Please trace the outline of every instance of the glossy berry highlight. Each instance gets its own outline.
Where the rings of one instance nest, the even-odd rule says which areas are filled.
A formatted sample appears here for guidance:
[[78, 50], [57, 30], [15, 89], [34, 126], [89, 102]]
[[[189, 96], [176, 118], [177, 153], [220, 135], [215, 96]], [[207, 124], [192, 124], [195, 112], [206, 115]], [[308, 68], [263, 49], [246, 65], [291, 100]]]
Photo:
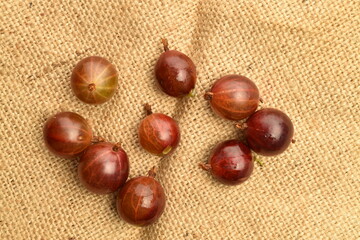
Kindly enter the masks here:
[[254, 82], [247, 78], [243, 76], [237, 75], [227, 75], [217, 80], [214, 84], [210, 91], [205, 93], [205, 99], [209, 101], [214, 112], [220, 116], [226, 119], [233, 120], [241, 120], [246, 118], [256, 111], [259, 103], [259, 92], [257, 87]]
[[129, 174], [129, 164], [128, 157], [125, 151], [121, 148], [120, 144], [115, 144], [107, 142], [103, 142], [89, 146], [81, 157], [78, 167], [78, 174], [81, 182], [89, 191], [99, 194], [103, 194], [115, 192], [117, 190], [126, 182]]
[[167, 41], [166, 39], [162, 39], [164, 47], [164, 52], [160, 56], [156, 64], [155, 69], [155, 75], [161, 89], [167, 94], [174, 97], [182, 97], [190, 95], [193, 95], [193, 91], [195, 87], [196, 81], [196, 68], [193, 62], [189, 57], [182, 53], [178, 51], [174, 50], [169, 50]]
[[140, 226], [144, 226], [149, 225], [157, 221], [163, 213], [165, 206], [166, 199], [165, 195], [164, 190], [160, 183], [154, 179], [155, 175], [154, 169], [149, 171], [149, 176], [142, 176], [130, 179], [121, 189], [118, 196], [116, 203], [118, 213], [121, 218], [127, 222], [134, 225]]
[[268, 156], [272, 156], [277, 155], [285, 151], [288, 147], [292, 141], [294, 130], [293, 124], [290, 119], [286, 114], [279, 110], [272, 108], [266, 108], [258, 111], [249, 117], [243, 127], [244, 129], [245, 138], [250, 148], [255, 152], [261, 155]]
[[74, 93], [80, 100], [86, 103], [93, 104], [101, 104], [106, 102], [113, 96], [116, 91], [118, 84], [118, 76], [117, 72], [115, 68], [107, 59], [97, 56], [92, 56], [83, 59], [77, 64], [73, 70], [71, 78], [71, 86]]
[[171, 153], [175, 150], [179, 143], [180, 139], [180, 130], [178, 125], [176, 121], [172, 118], [164, 114], [160, 113], [152, 113], [150, 105], [146, 104], [145, 107], [147, 111], [148, 116], [144, 119], [141, 122], [138, 129], [138, 133], [140, 144], [145, 150], [151, 153], [156, 155], [163, 156]]
[[216, 146], [213, 150], [207, 164], [201, 163], [200, 166], [205, 170], [209, 171], [216, 179], [225, 184], [230, 185], [236, 185], [241, 183], [245, 181], [249, 178], [252, 173], [254, 164], [253, 161], [251, 151], [249, 148], [240, 141], [236, 140], [229, 140], [221, 143]]
[[86, 120], [81, 116], [73, 112], [61, 112], [49, 118], [46, 122], [44, 126], [43, 133], [45, 143], [48, 149], [53, 153], [58, 156], [66, 158], [73, 158], [79, 156], [91, 143], [93, 136], [90, 126]]

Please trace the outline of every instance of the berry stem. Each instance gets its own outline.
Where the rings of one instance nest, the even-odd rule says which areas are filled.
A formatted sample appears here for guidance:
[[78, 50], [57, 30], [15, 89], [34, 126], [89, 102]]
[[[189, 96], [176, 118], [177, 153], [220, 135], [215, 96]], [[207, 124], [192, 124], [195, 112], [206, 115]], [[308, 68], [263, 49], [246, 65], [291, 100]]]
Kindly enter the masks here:
[[243, 123], [236, 123], [235, 126], [237, 128], [240, 130], [245, 130], [247, 128], [247, 124], [245, 122]]
[[96, 143], [105, 142], [105, 139], [103, 137], [99, 136], [94, 136], [91, 142], [95, 144]]
[[88, 85], [88, 90], [91, 92], [95, 90], [96, 88], [95, 84], [93, 83], [92, 83]]
[[211, 92], [206, 92], [204, 95], [205, 100], [211, 100], [213, 95], [213, 93]]
[[112, 149], [114, 152], [118, 152], [119, 150], [120, 148], [121, 150], [121, 143], [119, 142], [115, 144]]
[[264, 101], [262, 97], [259, 98], [260, 103], [264, 103]]
[[190, 97], [195, 97], [196, 95], [195, 89], [192, 89], [187, 96]]
[[148, 176], [154, 178], [156, 177], [156, 167], [155, 166], [151, 168], [148, 172]]
[[264, 164], [260, 158], [256, 155], [255, 154], [253, 158], [256, 163], [261, 167], [265, 166], [264, 165]]
[[151, 105], [147, 103], [145, 103], [144, 108], [145, 110], [147, 115], [151, 115], [153, 113], [152, 110]]
[[168, 146], [163, 150], [162, 154], [165, 155], [169, 153], [170, 151], [171, 153], [172, 147], [173, 146], [168, 145], [170, 146]]
[[211, 165], [207, 163], [200, 163], [198, 164], [200, 168], [201, 167], [203, 170], [207, 171], [210, 171], [211, 169]]
[[168, 44], [168, 42], [166, 38], [162, 38], [161, 40], [164, 48], [165, 53], [167, 51], [169, 51]]

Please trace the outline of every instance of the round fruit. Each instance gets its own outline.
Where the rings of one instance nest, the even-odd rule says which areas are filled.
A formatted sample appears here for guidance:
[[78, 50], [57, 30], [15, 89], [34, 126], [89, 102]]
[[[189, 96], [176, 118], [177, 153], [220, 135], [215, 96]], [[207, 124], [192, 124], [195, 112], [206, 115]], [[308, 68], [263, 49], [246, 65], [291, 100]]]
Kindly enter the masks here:
[[251, 151], [248, 147], [241, 142], [237, 140], [228, 140], [217, 145], [212, 152], [208, 164], [201, 163], [200, 166], [205, 170], [209, 170], [216, 179], [225, 184], [232, 185], [240, 184], [248, 179], [252, 173], [253, 169], [253, 163]]
[[129, 172], [129, 161], [126, 153], [119, 144], [114, 144], [106, 142], [99, 143], [89, 146], [81, 157], [78, 167], [78, 172], [81, 183], [89, 190], [95, 193], [104, 194], [114, 192], [122, 186], [127, 180]]
[[245, 131], [245, 137], [247, 141], [250, 148], [255, 152], [261, 155], [270, 156], [276, 155], [284, 152], [289, 145], [291, 143], [294, 131], [293, 125], [289, 117], [284, 113], [279, 110], [271, 108], [266, 108], [258, 111], [249, 117], [244, 125]]
[[101, 104], [109, 100], [114, 94], [117, 88], [118, 82], [118, 75], [116, 70], [114, 66], [109, 61], [104, 58], [96, 56], [92, 56], [81, 60], [75, 67], [72, 73], [71, 80], [71, 84], [73, 91], [78, 98], [82, 101], [86, 103], [93, 104]]
[[93, 135], [92, 136], [92, 131], [87, 121], [81, 116], [75, 113], [71, 112], [61, 112], [49, 118], [45, 124], [43, 131], [45, 143], [48, 149], [55, 154], [62, 157], [68, 158], [72, 158], [77, 156], [81, 154], [91, 143]]
[[193, 94], [193, 90], [195, 86], [196, 80], [196, 68], [193, 62], [189, 57], [182, 53], [178, 51], [174, 50], [169, 50], [168, 45], [166, 39], [162, 39], [164, 46], [164, 52], [160, 56], [156, 64], [155, 69], [155, 75], [158, 82], [162, 90], [167, 94], [174, 97], [182, 97]]
[[205, 99], [210, 101], [211, 106], [215, 113], [224, 118], [231, 120], [239, 120], [244, 119], [251, 115], [257, 109], [259, 102], [259, 92], [257, 86], [249, 79], [243, 76], [237, 75], [227, 75], [217, 80], [213, 86], [210, 92], [205, 93]]
[[129, 180], [120, 191], [117, 200], [117, 210], [122, 219], [129, 223], [140, 226], [145, 226], [154, 223], [162, 214], [164, 210], [165, 206], [166, 197], [163, 189], [159, 182], [154, 179], [155, 175], [154, 171], [150, 169], [148, 177], [144, 176], [137, 177]]
[[148, 116], [142, 120], [139, 127], [138, 134], [141, 146], [146, 150], [151, 153], [157, 155], [166, 155], [174, 151], [178, 145], [180, 140], [180, 130], [178, 125], [176, 121], [172, 118], [164, 114], [158, 113], [152, 113], [149, 105], [146, 105]]

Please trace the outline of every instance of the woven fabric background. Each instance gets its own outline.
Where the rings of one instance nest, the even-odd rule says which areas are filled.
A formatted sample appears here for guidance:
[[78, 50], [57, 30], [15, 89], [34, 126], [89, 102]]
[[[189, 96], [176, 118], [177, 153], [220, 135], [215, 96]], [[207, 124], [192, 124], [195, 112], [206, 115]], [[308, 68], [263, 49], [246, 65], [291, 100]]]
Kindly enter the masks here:
[[[224, 1], [218, 0], [146, 1], [92, 0], [68, 1], [2, 0], [0, 4], [0, 101], [1, 105], [0, 120], [0, 187], [0, 239], [62, 239], [66, 240], [167, 239], [360, 239], [360, 103], [360, 2], [352, 0], [334, 0]], [[158, 179], [163, 185], [167, 195], [166, 210], [157, 224], [144, 228], [133, 227], [118, 218], [115, 208], [115, 195], [94, 195], [80, 185], [76, 172], [77, 162], [56, 157], [46, 150], [42, 138], [42, 127], [47, 117], [62, 110], [75, 111], [90, 120], [95, 133], [111, 141], [121, 141], [129, 156], [131, 165], [130, 177], [145, 174], [154, 165], [159, 167]], [[219, 184], [197, 166], [199, 162], [207, 160], [210, 150], [220, 141], [240, 137], [232, 122], [221, 119], [214, 114], [202, 96], [220, 76], [233, 73], [245, 75], [257, 83], [264, 101], [263, 106], [280, 108], [290, 116], [295, 126], [295, 143], [282, 155], [264, 159], [265, 167], [256, 166], [252, 177], [244, 184], [230, 187]], [[69, 81], [72, 69], [79, 60], [89, 55], [98, 55], [108, 58], [117, 68], [121, 81], [117, 94], [105, 105], [95, 106], [82, 103], [72, 94]], [[162, 51], [161, 36], [168, 39], [170, 48], [184, 52], [197, 64], [197, 97], [186, 100], [172, 99], [157, 88], [154, 77], [154, 64]], [[171, 157], [164, 159], [150, 155], [140, 148], [137, 137], [137, 127], [144, 114], [142, 105], [146, 102], [152, 104], [154, 111], [174, 116], [179, 122], [182, 132], [181, 145]]]

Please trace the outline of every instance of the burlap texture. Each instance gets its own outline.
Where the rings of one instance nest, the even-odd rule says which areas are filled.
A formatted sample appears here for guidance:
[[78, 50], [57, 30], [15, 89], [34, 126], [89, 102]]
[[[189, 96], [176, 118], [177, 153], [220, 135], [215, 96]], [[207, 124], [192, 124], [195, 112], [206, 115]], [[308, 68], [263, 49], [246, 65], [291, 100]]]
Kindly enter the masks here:
[[[360, 235], [359, 96], [360, 2], [351, 0], [217, 1], [213, 0], [161, 1], [121, 1], [117, 0], [89, 1], [37, 1], [9, 0], [0, 2], [1, 100], [0, 127], [1, 147], [0, 178], [1, 186], [0, 239], [74, 239], [78, 240], [133, 239], [359, 239]], [[47, 117], [61, 110], [75, 111], [90, 120], [95, 133], [113, 141], [121, 141], [130, 158], [131, 166], [130, 177], [146, 174], [148, 169], [155, 165], [160, 167], [158, 178], [165, 188], [168, 202], [165, 211], [158, 223], [145, 228], [138, 228], [125, 223], [117, 216], [114, 203], [115, 195], [96, 195], [89, 192], [79, 183], [76, 172], [77, 162], [56, 157], [46, 150], [42, 138], [42, 127]], [[252, 176], [246, 183], [233, 187], [219, 184], [196, 166], [199, 162], [206, 161], [211, 149], [218, 142], [240, 136], [233, 124], [214, 115], [202, 95], [218, 77], [233, 73], [242, 74], [254, 80], [260, 90], [266, 106], [280, 108], [291, 117], [295, 126], [296, 142], [283, 155], [264, 159], [265, 167], [256, 167]], [[69, 81], [72, 69], [79, 60], [92, 54], [107, 57], [117, 67], [121, 81], [118, 92], [109, 102], [100, 106], [93, 106], [82, 103], [72, 94]], [[162, 93], [155, 84], [154, 65], [162, 49], [160, 37], [168, 38], [170, 48], [182, 51], [193, 59], [198, 70], [197, 97], [187, 100], [177, 100]], [[154, 111], [174, 116], [179, 121], [182, 132], [182, 141], [176, 152], [167, 159], [152, 156], [140, 148], [137, 137], [137, 126], [145, 114], [141, 105], [146, 102], [152, 103]]]

